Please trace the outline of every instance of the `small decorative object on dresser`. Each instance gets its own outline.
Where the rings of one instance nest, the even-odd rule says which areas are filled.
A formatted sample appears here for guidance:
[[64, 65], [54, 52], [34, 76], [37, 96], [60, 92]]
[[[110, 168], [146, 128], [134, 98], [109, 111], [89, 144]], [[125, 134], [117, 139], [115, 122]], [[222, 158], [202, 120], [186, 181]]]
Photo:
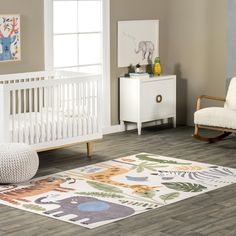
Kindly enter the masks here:
[[161, 76], [148, 78], [136, 78], [138, 77], [130, 78], [126, 78], [124, 77], [120, 78], [120, 120], [123, 125], [127, 122], [132, 122], [137, 123], [138, 130], [138, 134], [141, 135], [141, 131], [142, 123], [165, 119], [172, 118], [174, 127], [176, 126], [176, 75], [167, 75], [165, 76]]
[[160, 57], [156, 57], [154, 63], [154, 72], [153, 70], [154, 74], [155, 75], [160, 76], [162, 73], [162, 68], [161, 64]]
[[141, 72], [141, 68], [140, 64], [138, 64], [137, 63], [136, 68], [135, 72], [137, 73], [140, 73]]
[[141, 72], [137, 73], [129, 73], [129, 77], [132, 78], [136, 78], [149, 79], [150, 77], [150, 75], [148, 73], [144, 72]]

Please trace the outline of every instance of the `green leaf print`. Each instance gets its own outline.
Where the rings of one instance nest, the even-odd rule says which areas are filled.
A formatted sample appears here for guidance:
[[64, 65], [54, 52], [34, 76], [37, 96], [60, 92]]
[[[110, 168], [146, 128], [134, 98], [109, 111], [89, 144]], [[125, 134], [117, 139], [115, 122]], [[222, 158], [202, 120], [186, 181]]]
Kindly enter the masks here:
[[136, 169], [137, 173], [140, 173], [144, 171], [144, 167], [141, 165], [137, 166], [133, 169]]
[[87, 181], [88, 184], [92, 187], [99, 190], [107, 192], [122, 193], [122, 190], [116, 187], [109, 185], [101, 183], [91, 181]]
[[154, 203], [150, 203], [138, 201], [123, 200], [119, 200], [119, 202], [121, 202], [123, 204], [133, 206], [138, 206], [142, 207], [146, 209], [154, 209], [158, 207], [159, 205]]
[[90, 196], [96, 197], [111, 198], [124, 198], [124, 196], [114, 193], [104, 192], [77, 192], [77, 194], [81, 195]]
[[142, 172], [146, 169], [150, 171], [151, 171], [155, 172], [156, 170], [156, 168], [162, 167], [160, 168], [166, 167], [168, 166], [161, 166], [154, 163], [152, 163], [145, 161], [146, 162], [141, 162], [141, 163], [137, 165], [132, 167], [131, 170], [136, 170], [137, 173], [141, 173]]
[[160, 196], [161, 199], [166, 203], [166, 202], [174, 199], [178, 197], [179, 197], [180, 193], [178, 192], [173, 192], [171, 193], [165, 194]]
[[208, 188], [204, 186], [203, 185], [190, 183], [182, 182], [170, 182], [166, 183], [161, 183], [167, 187], [167, 188], [177, 190], [175, 191], [188, 192], [200, 192]]
[[152, 191], [140, 192], [135, 192], [138, 196], [151, 199], [156, 195], [156, 191], [154, 190], [150, 190]]
[[162, 164], [167, 164], [182, 165], [191, 165], [191, 163], [181, 163], [176, 161], [170, 160], [166, 160], [158, 159], [150, 157], [150, 156], [154, 156], [155, 155], [147, 154], [138, 154], [140, 155], [136, 155], [136, 159], [137, 158], [140, 160], [152, 162], [156, 162]]
[[35, 211], [46, 211], [46, 209], [40, 206], [32, 204], [23, 204], [22, 206], [27, 209]]

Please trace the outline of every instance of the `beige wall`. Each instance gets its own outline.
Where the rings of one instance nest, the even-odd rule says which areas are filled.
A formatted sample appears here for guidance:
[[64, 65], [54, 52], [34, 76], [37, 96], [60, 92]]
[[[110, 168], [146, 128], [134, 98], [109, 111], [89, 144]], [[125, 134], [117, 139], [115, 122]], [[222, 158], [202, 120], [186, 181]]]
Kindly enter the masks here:
[[43, 0], [0, 0], [0, 14], [21, 14], [21, 48], [22, 60], [19, 62], [8, 62], [0, 63], [0, 74], [14, 73], [23, 72], [43, 70], [44, 68], [44, 39], [43, 4]]
[[228, 0], [228, 25], [227, 42], [228, 46], [227, 55], [227, 77], [230, 78], [235, 77], [236, 75], [236, 29], [235, 25], [236, 19], [236, 1], [234, 0]]
[[196, 96], [206, 93], [207, 94], [223, 96], [225, 91], [226, 69], [226, 15], [227, 1], [225, 0], [130, 0], [111, 0], [111, 97], [112, 105], [111, 109], [112, 115], [112, 124], [118, 124], [118, 77], [124, 74], [127, 69], [117, 69], [117, 21], [122, 20], [149, 19], [160, 19], [160, 54], [165, 73], [173, 74], [177, 74], [177, 122], [183, 124], [185, 123], [192, 124], [195, 106]]
[[166, 41], [168, 48], [164, 56], [165, 71], [168, 73], [177, 73], [178, 77], [178, 107], [177, 114], [179, 122], [183, 123], [186, 116], [188, 125], [193, 123], [193, 113], [195, 109], [196, 97], [201, 94], [207, 94], [211, 95], [224, 96], [225, 92], [226, 73], [227, 31], [227, 0], [168, 0], [167, 16], [168, 18], [168, 33], [166, 36]]
[[[165, 73], [176, 73], [178, 76], [178, 107], [177, 111], [178, 123], [185, 123], [192, 124], [192, 116], [195, 106], [195, 100], [197, 95], [204, 93], [224, 96], [226, 73], [226, 18], [227, 0], [119, 0], [111, 0], [111, 10], [111, 108], [112, 124], [117, 124], [119, 120], [118, 99], [118, 77], [127, 72], [127, 69], [117, 69], [117, 21], [121, 20], [160, 19], [160, 53]], [[0, 74], [42, 70], [44, 66], [43, 13], [43, 0], [0, 0], [0, 14], [11, 13], [17, 13], [21, 14], [22, 29], [22, 61], [11, 63], [0, 63]]]

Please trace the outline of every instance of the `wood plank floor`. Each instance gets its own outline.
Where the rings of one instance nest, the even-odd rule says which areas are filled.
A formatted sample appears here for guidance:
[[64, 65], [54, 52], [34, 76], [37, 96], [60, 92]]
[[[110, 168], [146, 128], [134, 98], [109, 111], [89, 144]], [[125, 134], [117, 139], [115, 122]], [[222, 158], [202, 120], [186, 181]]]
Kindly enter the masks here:
[[[107, 225], [96, 229], [90, 230], [78, 226], [8, 207], [0, 205], [0, 235], [19, 236], [33, 236], [37, 235], [44, 236], [72, 236], [76, 235], [83, 236], [125, 236], [129, 235], [136, 236], [145, 236], [149, 235], [158, 236], [199, 236], [203, 235], [214, 236], [236, 236], [236, 184], [229, 186], [179, 202]], [[81, 145], [64, 149], [47, 152], [40, 154], [40, 168], [37, 176], [42, 176], [94, 163], [128, 155], [136, 154], [140, 152], [146, 152], [179, 158], [197, 161], [236, 168], [236, 136], [231, 136], [226, 140], [216, 144], [211, 144], [203, 143], [193, 139], [191, 136], [193, 129], [188, 127], [180, 127], [174, 129], [163, 127], [165, 128], [153, 128], [143, 129], [143, 136], [138, 136], [135, 131], [115, 134], [105, 136], [103, 140], [98, 142], [94, 146], [94, 157], [90, 160], [86, 159], [85, 145]]]

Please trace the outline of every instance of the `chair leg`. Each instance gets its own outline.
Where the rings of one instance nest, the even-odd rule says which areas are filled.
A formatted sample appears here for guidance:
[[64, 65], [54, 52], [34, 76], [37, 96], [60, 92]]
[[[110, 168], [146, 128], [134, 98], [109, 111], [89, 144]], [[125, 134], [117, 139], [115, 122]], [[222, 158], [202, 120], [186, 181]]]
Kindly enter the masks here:
[[198, 125], [195, 125], [195, 128], [193, 137], [197, 139], [197, 140], [204, 141], [211, 143], [217, 142], [223, 140], [223, 139], [231, 134], [231, 132], [224, 132], [221, 134], [215, 137], [204, 137], [199, 134], [199, 129]]
[[89, 159], [92, 155], [92, 144], [93, 143], [89, 142], [87, 144], [86, 142], [87, 148], [87, 157], [89, 157]]
[[198, 125], [195, 125], [194, 136], [199, 134], [199, 130]]

